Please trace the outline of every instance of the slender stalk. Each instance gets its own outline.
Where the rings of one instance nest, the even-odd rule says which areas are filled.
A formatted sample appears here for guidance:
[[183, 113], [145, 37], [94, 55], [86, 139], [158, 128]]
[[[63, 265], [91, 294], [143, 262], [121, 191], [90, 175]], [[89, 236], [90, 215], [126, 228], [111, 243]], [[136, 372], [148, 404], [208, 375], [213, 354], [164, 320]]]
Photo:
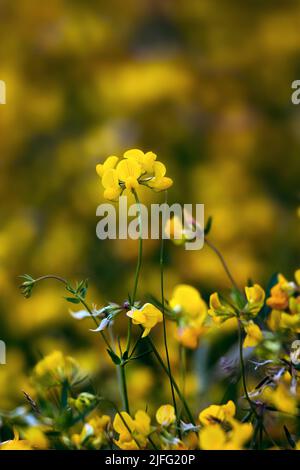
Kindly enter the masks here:
[[132, 305], [133, 306], [136, 299], [137, 288], [138, 286], [139, 278], [142, 262], [143, 243], [142, 224], [142, 214], [141, 207], [137, 192], [133, 191], [136, 203], [138, 207], [138, 211], [139, 231], [139, 238], [138, 255], [138, 259], [136, 269], [134, 284], [131, 301]]
[[[69, 284], [67, 280], [60, 276], [49, 274], [51, 275], [45, 275], [35, 279], [35, 282], [39, 282], [44, 280], [53, 279], [58, 281], [62, 283], [66, 286], [70, 285]], [[91, 317], [98, 328], [99, 324], [97, 318], [94, 316], [92, 310], [81, 296], [77, 295], [76, 296], [81, 303], [86, 309], [91, 316]], [[113, 350], [112, 349], [103, 331], [100, 331], [102, 337], [109, 350]]]
[[[138, 209], [139, 232], [138, 254], [138, 258], [136, 267], [134, 283], [133, 290], [131, 298], [131, 307], [133, 307], [136, 299], [138, 285], [141, 268], [142, 262], [143, 245], [142, 230], [142, 216], [140, 203], [137, 192], [134, 189], [133, 192]], [[126, 351], [129, 352], [131, 341], [132, 327], [132, 323], [130, 319], [128, 319], [128, 325], [127, 338]]]
[[[177, 426], [180, 430], [180, 421], [178, 413], [175, 395], [170, 362], [169, 355], [167, 340], [167, 333], [165, 313], [164, 285], [164, 239], [162, 233], [161, 237], [160, 260], [160, 277], [161, 295], [161, 299], [163, 319], [163, 332], [165, 351], [166, 355], [168, 372], [170, 384], [172, 399], [173, 404], [177, 421]], [[167, 192], [166, 197], [167, 199]]]
[[[184, 397], [181, 392], [179, 387], [173, 377], [172, 378], [172, 382], [175, 390], [183, 405], [189, 420], [193, 425], [195, 425], [195, 421], [187, 403]], [[147, 336], [148, 341], [153, 351], [153, 352], [157, 359], [160, 365], [166, 374], [169, 376], [168, 368], [167, 367], [164, 363], [160, 356], [160, 355], [155, 346], [153, 342], [149, 336]]]
[[181, 387], [183, 396], [185, 396], [185, 391], [186, 373], [186, 350], [184, 346], [180, 344], [179, 347], [180, 362], [181, 378]]
[[246, 378], [245, 367], [243, 353], [242, 329], [242, 325], [240, 319], [238, 319], [238, 323], [239, 341], [239, 352], [240, 360], [241, 372], [243, 387], [246, 399], [248, 402], [252, 411], [256, 418], [258, 418], [256, 409], [249, 395], [247, 387]]
[[126, 412], [130, 414], [129, 405], [128, 395], [127, 388], [125, 370], [125, 365], [123, 364], [117, 367], [119, 367], [120, 378], [121, 392], [121, 393], [123, 401], [123, 406]]
[[208, 246], [213, 250], [218, 257], [233, 287], [237, 290], [239, 290], [239, 288], [233, 276], [230, 271], [228, 266], [222, 254], [218, 248], [206, 237], [205, 236], [205, 241]]

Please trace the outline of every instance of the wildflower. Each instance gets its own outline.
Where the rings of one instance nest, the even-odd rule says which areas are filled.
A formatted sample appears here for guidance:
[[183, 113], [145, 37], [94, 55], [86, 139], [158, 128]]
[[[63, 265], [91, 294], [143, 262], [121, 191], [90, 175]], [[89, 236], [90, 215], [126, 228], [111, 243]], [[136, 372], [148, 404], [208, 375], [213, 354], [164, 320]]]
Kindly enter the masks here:
[[272, 309], [271, 313], [268, 319], [268, 324], [272, 331], [276, 331], [279, 329], [290, 330], [296, 333], [300, 332], [300, 277], [300, 270], [295, 271], [295, 278], [296, 282], [288, 282], [280, 273], [278, 276], [278, 282], [271, 290], [271, 295], [267, 300], [267, 305], [271, 307]]
[[113, 427], [115, 431], [119, 434], [119, 438], [115, 442], [118, 447], [123, 450], [137, 450], [140, 448], [145, 448], [147, 444], [147, 436], [151, 433], [151, 428], [150, 424], [151, 422], [150, 418], [146, 412], [140, 410], [135, 413], [135, 419], [131, 418], [127, 412], [122, 411], [120, 417], [120, 414], [116, 414], [113, 423]]
[[198, 345], [199, 338], [206, 330], [204, 326], [204, 322], [207, 316], [207, 307], [199, 292], [192, 286], [182, 284], [175, 287], [169, 303], [170, 308], [173, 313], [178, 326], [176, 334], [176, 337], [179, 342], [186, 347], [194, 350]]
[[246, 333], [246, 337], [244, 341], [243, 346], [244, 348], [249, 347], [254, 347], [258, 345], [262, 340], [263, 339], [263, 335], [258, 325], [257, 325], [252, 321], [250, 321], [244, 328]]
[[118, 157], [112, 156], [108, 157], [103, 164], [96, 165], [96, 171], [101, 178], [104, 189], [104, 197], [109, 200], [116, 201], [123, 191], [130, 192], [137, 190], [140, 185], [146, 186], [156, 191], [162, 191], [173, 185], [172, 179], [165, 176], [166, 172], [166, 168], [163, 163], [156, 161], [157, 156], [152, 152], [145, 153], [138, 149], [132, 149], [125, 152], [122, 160], [119, 161]]
[[264, 303], [265, 293], [261, 286], [255, 284], [251, 287], [245, 287], [245, 291], [247, 302], [242, 309], [232, 306], [225, 302], [221, 303], [221, 302], [217, 293], [212, 294], [210, 297], [210, 308], [208, 313], [212, 316], [215, 322], [218, 323], [225, 321], [233, 317], [237, 317], [237, 312], [239, 312], [240, 318], [244, 320], [248, 320], [255, 317], [261, 309]]
[[202, 411], [199, 415], [199, 420], [203, 426], [199, 433], [199, 444], [201, 449], [206, 450], [238, 450], [242, 449], [244, 445], [250, 438], [253, 431], [252, 424], [248, 423], [241, 423], [234, 418], [236, 410], [235, 404], [231, 401], [229, 401], [224, 405], [212, 405]]
[[210, 307], [208, 311], [208, 314], [212, 316], [215, 323], [221, 323], [229, 319], [229, 318], [236, 317], [236, 312], [234, 308], [230, 305], [226, 303], [221, 303], [218, 293], [214, 292], [216, 293], [211, 294], [210, 299]]
[[207, 408], [201, 411], [199, 415], [199, 421], [204, 425], [214, 424], [216, 422], [222, 422], [229, 419], [233, 418], [236, 412], [236, 408], [234, 402], [230, 400], [224, 405], [211, 405]]
[[140, 308], [133, 308], [127, 312], [127, 316], [132, 319], [133, 324], [142, 325], [144, 330], [142, 337], [146, 337], [154, 326], [158, 323], [163, 321], [163, 317], [161, 311], [156, 307], [150, 303], [146, 303]]
[[297, 411], [297, 398], [292, 394], [287, 385], [290, 385], [283, 382], [280, 382], [276, 388], [268, 387], [265, 388], [262, 394], [262, 398], [269, 403], [270, 403], [279, 411], [296, 415]]
[[262, 307], [264, 303], [265, 297], [265, 293], [261, 286], [257, 285], [259, 284], [254, 284], [254, 286], [249, 287], [245, 287], [245, 291], [247, 300], [248, 301], [246, 305], [243, 309], [243, 312], [248, 314], [252, 317], [254, 317], [258, 314]]
[[73, 358], [69, 356], [64, 356], [62, 352], [56, 350], [47, 356], [37, 363], [34, 369], [33, 374], [34, 379], [36, 379], [37, 383], [47, 386], [53, 386], [61, 384], [63, 381], [67, 380], [70, 384], [75, 383], [79, 378], [79, 366]]
[[102, 177], [106, 170], [114, 169], [119, 159], [118, 157], [114, 156], [109, 156], [105, 161], [103, 164], [97, 164], [96, 169], [97, 174], [102, 178]]
[[89, 420], [84, 425], [80, 434], [74, 434], [70, 437], [72, 442], [79, 450], [82, 446], [95, 449], [99, 449], [103, 446], [107, 444], [107, 434], [108, 430], [111, 420], [109, 416], [105, 415], [99, 416], [97, 415]]
[[163, 405], [157, 410], [156, 415], [156, 419], [159, 424], [167, 427], [172, 424], [176, 421], [175, 411], [173, 406], [171, 405]]
[[0, 450], [34, 450], [29, 441], [27, 440], [20, 440], [18, 431], [14, 428], [14, 439], [6, 441], [2, 443], [0, 443]]
[[39, 427], [38, 426], [34, 426], [27, 429], [24, 433], [24, 435], [26, 439], [34, 449], [41, 449], [39, 450], [48, 449], [49, 447], [49, 440], [46, 435], [44, 431]]

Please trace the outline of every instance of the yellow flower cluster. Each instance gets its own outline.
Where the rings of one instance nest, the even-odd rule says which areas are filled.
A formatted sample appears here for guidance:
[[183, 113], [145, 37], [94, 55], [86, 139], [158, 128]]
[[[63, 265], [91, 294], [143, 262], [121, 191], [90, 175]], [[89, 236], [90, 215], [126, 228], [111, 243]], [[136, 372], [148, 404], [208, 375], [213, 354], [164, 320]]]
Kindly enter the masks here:
[[212, 405], [200, 412], [199, 419], [202, 427], [199, 433], [199, 445], [202, 450], [242, 450], [244, 445], [251, 438], [253, 431], [252, 423], [241, 423], [236, 419], [234, 418], [236, 411], [235, 405], [232, 401], [228, 401], [225, 405]]
[[34, 369], [33, 374], [33, 378], [36, 383], [38, 383], [49, 386], [54, 386], [60, 384], [63, 380], [67, 379], [70, 384], [74, 382], [78, 377], [79, 367], [77, 363], [72, 357], [68, 356], [64, 356], [61, 351], [55, 350], [50, 354], [45, 357], [37, 363]]
[[104, 163], [96, 165], [96, 170], [101, 179], [104, 190], [104, 197], [109, 200], [116, 201], [123, 192], [129, 193], [138, 189], [140, 185], [146, 186], [156, 191], [160, 191], [165, 190], [172, 186], [173, 182], [171, 178], [165, 176], [166, 172], [166, 168], [164, 164], [156, 160], [157, 158], [156, 154], [150, 151], [145, 153], [139, 149], [132, 149], [125, 152], [121, 160], [116, 156], [109, 156]]
[[276, 331], [279, 329], [283, 329], [290, 330], [296, 333], [300, 333], [300, 268], [295, 273], [295, 282], [290, 282], [281, 274], [278, 275], [278, 282], [272, 287], [270, 296], [265, 303], [272, 309], [271, 313], [269, 317], [268, 324], [271, 330]]
[[212, 317], [216, 324], [220, 324], [232, 318], [236, 318], [240, 320], [246, 333], [246, 337], [243, 344], [244, 347], [254, 347], [262, 341], [263, 335], [258, 325], [253, 322], [253, 320], [257, 315], [264, 305], [265, 293], [261, 286], [255, 284], [251, 287], [245, 287], [246, 302], [242, 308], [228, 303], [220, 301], [218, 293], [213, 293], [210, 297], [210, 308], [208, 312]]

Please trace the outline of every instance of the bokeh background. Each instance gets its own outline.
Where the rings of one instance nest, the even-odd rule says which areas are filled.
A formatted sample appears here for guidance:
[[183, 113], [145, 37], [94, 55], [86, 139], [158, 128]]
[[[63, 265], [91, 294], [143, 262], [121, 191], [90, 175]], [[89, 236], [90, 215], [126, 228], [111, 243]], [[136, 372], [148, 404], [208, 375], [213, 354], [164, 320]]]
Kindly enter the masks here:
[[[88, 320], [78, 324], [70, 317], [62, 288], [53, 282], [39, 286], [29, 301], [20, 296], [18, 276], [26, 272], [34, 276], [55, 273], [73, 280], [90, 279], [88, 300], [100, 306], [109, 301], [122, 302], [131, 288], [135, 267], [137, 246], [135, 241], [101, 241], [96, 238], [96, 207], [104, 200], [94, 166], [110, 154], [119, 155], [132, 146], [154, 151], [167, 166], [175, 185], [169, 192], [170, 202], [205, 203], [206, 216], [213, 215], [211, 238], [221, 250], [241, 287], [251, 278], [265, 286], [274, 272], [280, 271], [290, 278], [299, 263], [299, 233], [300, 107], [291, 104], [291, 82], [300, 78], [300, 11], [298, 1], [255, 0], [245, 3], [238, 0], [82, 0], [42, 2], [38, 0], [0, 1], [0, 79], [5, 80], [7, 88], [7, 104], [0, 107], [0, 338], [7, 343], [7, 365], [0, 365], [0, 408], [8, 409], [23, 401], [21, 389], [31, 390], [27, 372], [40, 356], [58, 348], [78, 359], [84, 370], [99, 378], [109, 396], [117, 394], [114, 375], [98, 336], [90, 332]], [[212, 291], [229, 288], [229, 284], [218, 260], [208, 247], [198, 252], [189, 252], [167, 243], [166, 289], [167, 295], [178, 282], [187, 282], [199, 288], [206, 301]], [[128, 369], [130, 394], [137, 403], [155, 397], [161, 377], [149, 359]], [[158, 262], [159, 242], [147, 241], [139, 297], [159, 292]], [[201, 366], [208, 351], [200, 348], [191, 364], [187, 387], [196, 398], [206, 390]], [[172, 361], [176, 361], [177, 350], [170, 334]], [[146, 192], [142, 200], [150, 202], [153, 194]], [[214, 348], [214, 356], [219, 357], [219, 349]]]

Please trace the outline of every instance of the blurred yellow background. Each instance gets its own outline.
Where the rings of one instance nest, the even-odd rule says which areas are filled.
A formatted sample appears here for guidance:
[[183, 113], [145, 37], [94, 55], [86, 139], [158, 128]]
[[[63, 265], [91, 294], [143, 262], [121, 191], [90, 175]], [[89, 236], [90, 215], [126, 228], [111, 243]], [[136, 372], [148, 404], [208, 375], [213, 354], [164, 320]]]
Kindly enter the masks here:
[[[7, 366], [0, 366], [0, 408], [9, 408], [22, 399], [20, 390], [26, 386], [26, 371], [40, 356], [56, 348], [72, 353], [87, 371], [98, 370], [109, 376], [107, 388], [114, 388], [109, 365], [97, 336], [88, 331], [89, 325], [72, 321], [60, 286], [53, 283], [39, 285], [30, 301], [19, 294], [19, 275], [25, 272], [35, 276], [54, 273], [72, 280], [90, 278], [89, 300], [99, 306], [108, 301], [122, 302], [131, 288], [137, 253], [136, 241], [101, 241], [96, 238], [96, 207], [104, 200], [94, 166], [110, 154], [120, 155], [131, 146], [154, 151], [165, 164], [175, 184], [168, 194], [171, 202], [205, 203], [206, 217], [213, 215], [212, 239], [222, 251], [239, 283], [243, 286], [250, 278], [264, 285], [274, 272], [281, 271], [290, 277], [299, 263], [299, 202], [300, 108], [291, 104], [291, 82], [300, 77], [300, 11], [298, 1], [255, 0], [247, 3], [236, 0], [111, 0], [71, 1], [5, 0], [0, 2], [1, 41], [0, 50], [0, 79], [7, 83], [7, 104], [0, 107], [1, 154], [0, 159], [0, 338], [7, 343]], [[229, 286], [219, 261], [207, 247], [196, 253], [167, 244], [166, 290], [167, 295], [177, 282], [188, 282], [199, 288], [206, 300], [212, 291]], [[159, 242], [149, 241], [146, 245], [139, 295], [159, 292], [158, 262]], [[142, 377], [142, 391], [135, 386], [136, 400], [153, 389], [154, 378], [151, 367], [141, 365], [131, 369], [132, 384]], [[145, 193], [146, 202], [150, 202], [151, 194]]]

